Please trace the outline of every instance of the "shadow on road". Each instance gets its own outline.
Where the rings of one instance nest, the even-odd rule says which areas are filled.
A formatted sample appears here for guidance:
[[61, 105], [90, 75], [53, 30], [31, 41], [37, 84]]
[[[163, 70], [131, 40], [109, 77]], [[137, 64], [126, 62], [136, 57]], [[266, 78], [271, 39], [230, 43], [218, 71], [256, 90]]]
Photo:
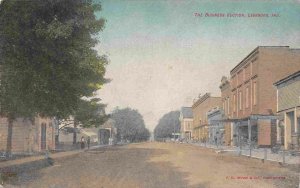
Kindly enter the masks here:
[[103, 187], [107, 188], [111, 187], [115, 188], [122, 187], [122, 188], [126, 187], [130, 188], [135, 187], [163, 188], [176, 187], [180, 188], [185, 187], [193, 187], [202, 188], [209, 187], [208, 183], [192, 186], [189, 185], [188, 178], [189, 174], [182, 172], [170, 162], [151, 162], [151, 158], [163, 155], [168, 154], [167, 150], [160, 149], [132, 148], [124, 146], [119, 146], [115, 147], [101, 148], [87, 151], [76, 156], [76, 157], [55, 161], [53, 166], [34, 171], [27, 171], [17, 175], [9, 181], [9, 183], [16, 186], [29, 187], [72, 187]]

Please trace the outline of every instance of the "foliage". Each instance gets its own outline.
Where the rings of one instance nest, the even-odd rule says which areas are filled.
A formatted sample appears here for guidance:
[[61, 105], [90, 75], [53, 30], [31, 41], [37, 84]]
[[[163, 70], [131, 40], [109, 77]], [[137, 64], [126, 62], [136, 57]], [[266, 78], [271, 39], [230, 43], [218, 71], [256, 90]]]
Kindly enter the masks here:
[[89, 100], [82, 100], [80, 101], [78, 110], [71, 117], [63, 119], [60, 119], [58, 123], [64, 127], [75, 123], [76, 122], [78, 126], [84, 127], [98, 127], [104, 123], [108, 120], [109, 116], [105, 114], [105, 107], [107, 106], [101, 103], [99, 98], [93, 98]]
[[150, 135], [149, 131], [150, 130], [146, 129], [142, 115], [136, 110], [131, 109], [131, 108], [120, 109], [116, 108], [112, 113], [111, 117], [114, 121], [117, 129], [117, 138], [119, 141], [123, 139], [124, 140], [128, 140], [131, 142], [136, 142], [145, 141], [149, 139]]
[[105, 56], [99, 56], [94, 48], [98, 41], [94, 36], [103, 29], [105, 21], [95, 17], [94, 12], [101, 10], [100, 4], [95, 4], [90, 0], [50, 0], [16, 1], [4, 0], [0, 5], [0, 55], [1, 77], [0, 100], [1, 106], [0, 111], [2, 115], [7, 115], [33, 117], [38, 114], [44, 116], [63, 118], [78, 112], [79, 105], [85, 105], [85, 101], [81, 101], [83, 96], [90, 97], [106, 82], [104, 75], [107, 61]]
[[179, 119], [180, 113], [179, 111], [171, 111], [163, 116], [159, 121], [158, 125], [155, 127], [154, 131], [154, 135], [155, 139], [168, 138], [173, 138], [172, 133], [176, 133], [180, 132], [180, 123]]
[[106, 105], [100, 103], [99, 104], [100, 100], [99, 98], [94, 98], [90, 100], [81, 100], [78, 109], [74, 115], [74, 119], [79, 122], [81, 127], [98, 127], [104, 123], [108, 118], [109, 117], [105, 114], [105, 110]]

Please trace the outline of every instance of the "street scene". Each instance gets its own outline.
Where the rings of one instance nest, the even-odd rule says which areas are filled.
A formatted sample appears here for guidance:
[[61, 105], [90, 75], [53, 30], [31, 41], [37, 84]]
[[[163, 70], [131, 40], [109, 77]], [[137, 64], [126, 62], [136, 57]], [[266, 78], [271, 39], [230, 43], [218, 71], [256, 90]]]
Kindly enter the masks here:
[[122, 146], [100, 148], [76, 154], [72, 157], [58, 159], [53, 166], [39, 170], [24, 172], [17, 177], [11, 177], [11, 183], [8, 187], [70, 187], [172, 187], [195, 187], [199, 188], [206, 187], [241, 187], [241, 183], [245, 188], [252, 187], [254, 183], [256, 187], [293, 187], [298, 181], [298, 174], [296, 168], [285, 168], [269, 163], [261, 163], [261, 161], [244, 158], [228, 155], [220, 155], [207, 149], [184, 144], [164, 143], [149, 142], [147, 143], [133, 144]]
[[189, 187], [194, 188], [300, 188], [300, 3], [296, 0], [281, 1], [275, 0], [262, 1], [176, 0], [114, 0], [0, 0], [0, 188], [34, 187], [57, 188], [133, 188]]

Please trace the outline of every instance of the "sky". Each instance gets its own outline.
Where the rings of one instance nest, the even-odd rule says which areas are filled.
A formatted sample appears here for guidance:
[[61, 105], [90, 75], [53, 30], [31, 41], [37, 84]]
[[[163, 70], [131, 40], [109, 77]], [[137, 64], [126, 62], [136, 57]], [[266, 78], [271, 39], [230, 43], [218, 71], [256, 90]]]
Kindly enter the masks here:
[[[116, 107], [122, 108], [129, 107], [137, 110], [143, 115], [146, 126], [152, 131], [162, 116], [170, 111], [178, 110], [183, 106], [191, 106], [193, 99], [209, 91], [214, 96], [221, 96], [219, 87], [222, 75], [229, 76], [229, 71], [258, 46], [289, 46], [293, 48], [300, 48], [300, 1], [278, 0], [250, 0], [246, 1], [232, 0], [217, 0], [213, 1], [203, 0], [186, 1], [166, 0], [94, 0], [102, 3], [102, 11], [95, 13], [97, 17], [106, 19], [105, 29], [98, 36], [100, 42], [96, 47], [97, 53], [107, 55], [110, 62], [107, 67], [106, 78], [111, 78], [111, 82], [98, 91], [98, 95], [107, 106], [107, 112], [111, 112]], [[205, 17], [205, 13], [217, 13], [224, 14], [231, 13], [244, 14], [246, 17]], [[248, 17], [248, 14], [276, 14], [276, 17]], [[195, 13], [204, 15], [195, 17]]]

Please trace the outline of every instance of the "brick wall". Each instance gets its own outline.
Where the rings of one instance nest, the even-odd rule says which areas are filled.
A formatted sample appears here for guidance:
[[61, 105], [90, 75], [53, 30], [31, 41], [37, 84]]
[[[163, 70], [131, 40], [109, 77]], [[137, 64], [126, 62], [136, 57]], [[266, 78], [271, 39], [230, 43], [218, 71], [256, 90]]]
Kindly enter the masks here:
[[273, 85], [275, 82], [293, 73], [297, 70], [300, 70], [300, 50], [292, 50], [288, 48], [262, 48], [260, 51], [259, 78], [260, 85], [258, 89], [259, 111], [260, 114], [268, 114], [268, 109], [271, 109], [275, 114], [277, 110], [277, 93], [276, 89]]
[[[245, 118], [252, 114], [268, 115], [271, 113], [275, 114], [277, 110], [277, 94], [276, 89], [273, 85], [275, 82], [290, 74], [294, 73], [296, 70], [300, 70], [300, 50], [291, 49], [288, 47], [258, 47], [251, 52], [248, 56], [231, 71], [231, 88], [232, 92], [231, 96], [232, 100], [232, 118]], [[276, 135], [276, 129], [271, 124], [271, 122], [258, 122], [258, 145], [269, 145], [273, 143], [276, 138], [274, 139], [272, 135]], [[241, 94], [241, 100], [239, 99]], [[247, 101], [249, 105], [246, 105]], [[235, 94], [235, 101], [234, 99]]]
[[[224, 114], [224, 118], [226, 119], [231, 117], [232, 108], [233, 104], [231, 94], [231, 88], [229, 80], [225, 77], [223, 77], [221, 81], [221, 85], [220, 87], [221, 93], [222, 107]], [[224, 137], [225, 145], [231, 145], [231, 124], [229, 123], [225, 123], [224, 126]]]

